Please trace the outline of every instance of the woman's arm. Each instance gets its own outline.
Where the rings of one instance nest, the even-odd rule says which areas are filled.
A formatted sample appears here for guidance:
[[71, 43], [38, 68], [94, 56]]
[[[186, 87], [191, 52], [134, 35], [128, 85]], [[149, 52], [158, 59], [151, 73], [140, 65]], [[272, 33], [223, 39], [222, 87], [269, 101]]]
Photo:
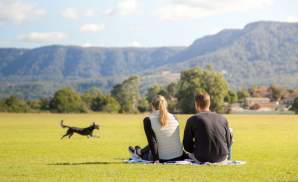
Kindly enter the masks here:
[[146, 136], [149, 146], [150, 149], [152, 153], [154, 161], [159, 160], [158, 151], [157, 142], [156, 137], [151, 125], [151, 121], [150, 121], [149, 117], [145, 117], [147, 118], [144, 118], [143, 123]]

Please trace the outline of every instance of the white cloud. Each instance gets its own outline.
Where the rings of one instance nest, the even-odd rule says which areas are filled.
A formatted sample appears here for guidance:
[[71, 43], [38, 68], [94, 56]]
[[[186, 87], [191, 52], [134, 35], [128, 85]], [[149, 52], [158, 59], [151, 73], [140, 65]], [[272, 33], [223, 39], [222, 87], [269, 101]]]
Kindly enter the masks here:
[[104, 24], [99, 24], [101, 25], [95, 24], [85, 24], [81, 26], [80, 29], [81, 32], [99, 32], [103, 31], [105, 27]]
[[138, 41], [134, 41], [130, 43], [130, 46], [133, 47], [141, 47], [142, 46], [141, 43], [137, 42]]
[[61, 13], [62, 16], [69, 19], [77, 19], [79, 16], [79, 14], [77, 10], [72, 8], [68, 8], [64, 9]]
[[83, 47], [92, 47], [94, 45], [88, 42], [85, 43], [84, 43], [80, 46]]
[[140, 25], [132, 25], [128, 27], [129, 29], [129, 31], [135, 32], [139, 32], [143, 31], [143, 27]]
[[20, 36], [19, 39], [24, 42], [36, 43], [47, 42], [59, 42], [67, 38], [67, 35], [65, 33], [61, 32], [33, 32], [26, 35]]
[[89, 17], [94, 17], [96, 14], [95, 10], [91, 9], [87, 10], [86, 10], [84, 14], [84, 16]]
[[106, 15], [115, 16], [115, 15], [120, 16], [126, 16], [135, 14], [137, 10], [137, 0], [119, 0], [115, 8], [110, 9], [106, 11]]
[[248, 10], [260, 8], [265, 8], [263, 7], [271, 5], [273, 0], [243, 0], [239, 1], [233, 0], [211, 0], [213, 1], [207, 0], [172, 0], [170, 3], [156, 10], [154, 14], [158, 16], [164, 20], [171, 20], [188, 19], [200, 17], [216, 15], [228, 12], [246, 11]]
[[290, 16], [286, 18], [286, 21], [288, 22], [292, 22], [295, 23], [293, 22], [297, 23], [298, 21], [298, 17], [294, 16]]
[[72, 19], [74, 20], [79, 18], [83, 16], [90, 17], [94, 17], [96, 15], [96, 11], [92, 9], [82, 10], [80, 10], [80, 11], [74, 8], [68, 8], [64, 9], [61, 13], [62, 16], [68, 19]]
[[24, 22], [25, 21], [33, 18], [34, 17], [41, 16], [46, 14], [46, 11], [35, 4], [25, 3], [21, 1], [13, 0], [1, 0], [0, 3], [0, 23], [11, 23], [11, 22], [19, 24]]

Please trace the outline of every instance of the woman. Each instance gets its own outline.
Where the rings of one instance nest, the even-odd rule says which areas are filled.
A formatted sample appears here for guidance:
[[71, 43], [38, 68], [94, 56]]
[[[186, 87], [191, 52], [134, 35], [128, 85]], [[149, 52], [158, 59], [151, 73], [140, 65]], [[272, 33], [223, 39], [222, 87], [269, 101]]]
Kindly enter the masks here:
[[142, 149], [138, 146], [134, 147], [130, 146], [129, 148], [129, 152], [145, 160], [148, 160], [156, 162], [164, 162], [181, 160], [185, 159], [185, 154], [184, 154], [182, 145], [180, 141], [179, 128], [179, 124], [176, 118], [172, 114], [168, 113], [167, 108], [167, 101], [163, 96], [159, 95], [154, 98], [151, 104], [152, 109], [152, 113], [148, 117], [144, 118], [143, 125], [144, 123], [144, 128], [146, 136], [148, 142], [148, 146], [147, 146]]

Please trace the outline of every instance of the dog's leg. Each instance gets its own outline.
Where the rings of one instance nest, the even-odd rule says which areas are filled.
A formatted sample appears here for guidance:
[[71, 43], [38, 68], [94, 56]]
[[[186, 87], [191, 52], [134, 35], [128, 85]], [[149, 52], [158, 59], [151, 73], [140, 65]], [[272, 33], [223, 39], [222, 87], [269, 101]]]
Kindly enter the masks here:
[[69, 128], [66, 132], [61, 138], [62, 139], [67, 136], [68, 136], [72, 133]]
[[73, 133], [70, 133], [68, 136], [69, 139], [72, 137]]
[[97, 138], [101, 138], [99, 136], [93, 135], [89, 135], [92, 137]]
[[60, 138], [62, 139], [68, 135], [68, 133], [67, 133]]

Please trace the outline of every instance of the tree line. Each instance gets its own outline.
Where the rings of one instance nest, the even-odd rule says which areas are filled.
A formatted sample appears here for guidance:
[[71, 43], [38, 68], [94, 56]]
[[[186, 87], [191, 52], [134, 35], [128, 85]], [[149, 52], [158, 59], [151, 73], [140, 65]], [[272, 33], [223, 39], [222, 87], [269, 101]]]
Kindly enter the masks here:
[[170, 112], [177, 113], [195, 113], [194, 102], [194, 97], [197, 92], [207, 91], [212, 98], [211, 110], [222, 113], [225, 112], [224, 102], [229, 103], [234, 103], [250, 95], [249, 91], [244, 89], [237, 91], [229, 89], [228, 84], [221, 73], [215, 72], [212, 68], [208, 67], [206, 69], [194, 68], [181, 72], [180, 80], [164, 86], [156, 84], [149, 88], [144, 95], [140, 94], [139, 86], [141, 77], [133, 76], [114, 86], [112, 90], [108, 93], [103, 93], [100, 89], [94, 88], [82, 93], [77, 92], [71, 88], [63, 88], [55, 92], [54, 96], [49, 98], [44, 98], [32, 100], [26, 100], [13, 96], [0, 100], [0, 112], [42, 112], [65, 113], [79, 113], [96, 112], [119, 113], [136, 113], [145, 112], [150, 110], [150, 101], [157, 95], [163, 95], [168, 101], [168, 108]]

